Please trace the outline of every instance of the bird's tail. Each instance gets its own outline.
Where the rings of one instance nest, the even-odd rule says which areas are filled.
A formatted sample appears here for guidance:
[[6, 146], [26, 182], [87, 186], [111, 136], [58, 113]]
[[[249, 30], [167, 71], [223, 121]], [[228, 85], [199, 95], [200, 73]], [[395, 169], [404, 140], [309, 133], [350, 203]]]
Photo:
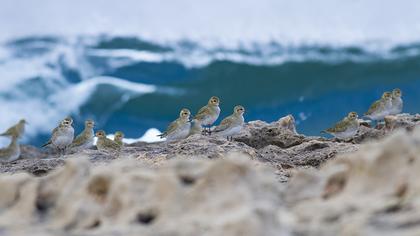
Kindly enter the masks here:
[[7, 132], [3, 132], [5, 133], [1, 133], [0, 136], [10, 136], [11, 134]]

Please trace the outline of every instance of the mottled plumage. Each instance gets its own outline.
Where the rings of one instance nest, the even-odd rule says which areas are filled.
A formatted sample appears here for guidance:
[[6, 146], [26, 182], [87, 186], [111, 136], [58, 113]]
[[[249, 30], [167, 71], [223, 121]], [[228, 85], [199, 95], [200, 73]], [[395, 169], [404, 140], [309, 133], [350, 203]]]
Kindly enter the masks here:
[[166, 138], [167, 142], [168, 141], [178, 140], [186, 138], [189, 135], [191, 124], [189, 120], [190, 114], [191, 114], [189, 110], [184, 108], [181, 111], [178, 118], [175, 121], [171, 122], [166, 131], [160, 135], [158, 135], [162, 138]]
[[385, 116], [389, 114], [389, 110], [391, 109], [392, 105], [392, 96], [390, 92], [386, 92], [382, 95], [381, 99], [374, 102], [369, 109], [365, 114], [366, 117], [372, 120], [380, 120], [384, 119]]
[[73, 120], [69, 117], [68, 117], [62, 121], [59, 126], [54, 129], [51, 136], [50, 140], [41, 147], [50, 146], [51, 146], [56, 149], [61, 153], [59, 154], [65, 154], [66, 149], [70, 146], [73, 141], [74, 137], [74, 130], [72, 126], [72, 124]]
[[200, 124], [200, 123], [193, 121], [192, 120], [190, 130], [188, 136], [199, 134], [202, 134], [203, 133], [203, 129]]
[[21, 119], [18, 123], [9, 128], [4, 132], [0, 134], [0, 136], [8, 136], [17, 135], [18, 138], [21, 138], [23, 135], [25, 131], [25, 124], [27, 124], [28, 123], [24, 120], [26, 119]]
[[402, 93], [400, 89], [397, 88], [393, 90], [392, 95], [392, 99], [391, 103], [392, 105], [390, 110], [389, 111], [389, 115], [396, 115], [401, 113], [403, 109], [403, 106]]
[[11, 134], [12, 138], [10, 143], [7, 147], [3, 148], [0, 149], [0, 161], [12, 161], [16, 160], [20, 157], [21, 149], [20, 151], [20, 146], [17, 141], [18, 141], [18, 135], [12, 132]]
[[194, 117], [193, 120], [194, 121], [198, 123], [202, 126], [209, 126], [213, 124], [218, 118], [219, 117], [220, 111], [219, 105], [220, 101], [218, 97], [213, 96], [209, 99], [208, 104], [200, 109]]
[[85, 123], [85, 127], [83, 131], [75, 138], [70, 146], [73, 150], [80, 151], [86, 149], [88, 149], [92, 147], [94, 142], [94, 129], [93, 131], [94, 125], [94, 121], [92, 120], [86, 120]]
[[339, 139], [345, 139], [352, 138], [357, 132], [359, 128], [358, 116], [356, 112], [350, 112], [344, 119], [334, 125], [333, 127], [329, 128], [322, 132], [331, 134], [332, 135]]
[[98, 139], [96, 145], [98, 150], [103, 151], [120, 151], [121, 147], [116, 142], [112, 140], [107, 138], [106, 135], [105, 131], [101, 130], [96, 132], [96, 136]]
[[114, 138], [114, 142], [115, 142], [122, 147], [124, 146], [124, 141], [123, 143], [124, 136], [125, 136], [123, 132], [119, 131], [117, 131], [116, 133], [115, 131]]
[[222, 120], [220, 124], [213, 129], [212, 132], [218, 135], [229, 138], [237, 134], [242, 130], [244, 122], [244, 118], [243, 115], [245, 111], [244, 107], [239, 105], [238, 105], [234, 107], [233, 114], [229, 116]]

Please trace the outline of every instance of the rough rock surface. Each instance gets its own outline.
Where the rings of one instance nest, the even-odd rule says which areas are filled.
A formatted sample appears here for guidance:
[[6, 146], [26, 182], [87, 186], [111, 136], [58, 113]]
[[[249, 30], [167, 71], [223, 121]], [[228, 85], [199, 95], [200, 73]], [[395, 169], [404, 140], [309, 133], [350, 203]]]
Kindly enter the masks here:
[[[24, 153], [28, 158], [1, 165], [0, 181], [0, 235], [227, 235], [309, 236], [398, 235], [420, 235], [420, 127], [413, 128], [420, 121], [414, 116], [403, 115], [391, 118], [394, 125], [390, 130], [389, 122], [380, 130], [363, 127], [356, 138], [349, 143], [318, 137], [306, 137], [298, 134], [276, 122], [269, 124], [259, 121], [249, 123], [244, 131], [234, 142], [211, 136], [195, 136], [175, 143], [137, 143], [127, 146], [119, 155], [90, 150], [62, 157], [53, 157], [30, 147], [25, 147]], [[366, 144], [357, 144], [364, 139]]]
[[81, 153], [59, 157], [31, 146], [22, 146], [22, 158], [10, 163], [0, 163], [0, 172], [6, 172], [15, 173], [22, 170], [38, 175], [46, 174], [53, 169], [64, 164], [64, 160], [75, 155], [82, 154], [95, 164], [106, 163], [119, 158], [137, 159], [142, 162], [159, 164], [180, 155], [186, 158], [220, 158], [229, 153], [241, 153], [246, 154], [255, 160], [259, 160], [262, 164], [271, 165], [277, 169], [280, 181], [286, 181], [290, 174], [286, 169], [295, 168], [301, 168], [318, 167], [324, 162], [334, 157], [338, 154], [356, 151], [361, 143], [383, 138], [393, 130], [401, 128], [412, 130], [414, 126], [420, 122], [420, 115], [401, 114], [393, 117], [387, 122], [386, 127], [378, 129], [362, 126], [354, 139], [349, 142], [342, 142], [337, 140], [318, 137], [308, 137], [297, 133], [294, 124], [294, 119], [291, 115], [281, 118], [277, 122], [268, 123], [261, 121], [253, 121], [246, 124], [243, 132], [231, 141], [215, 136], [206, 136], [196, 135], [180, 141], [171, 143], [149, 143], [139, 142], [126, 146], [118, 156], [112, 153], [103, 153], [96, 150], [87, 150]]
[[378, 143], [365, 144], [359, 151], [350, 154], [342, 155], [337, 158], [326, 163], [319, 171], [298, 171], [290, 181], [284, 195], [288, 210], [281, 213], [282, 224], [287, 225], [295, 235], [383, 235], [420, 235], [420, 184], [419, 180], [420, 174], [420, 127], [412, 134], [400, 131]]
[[[351, 144], [319, 139], [312, 139], [285, 149], [271, 143], [258, 150], [237, 142], [228, 142], [210, 137], [200, 138], [192, 137], [181, 142], [155, 147], [145, 144], [137, 144], [126, 148], [125, 156], [117, 156], [92, 150], [62, 158], [37, 160], [41, 162], [65, 162], [65, 166], [39, 178], [28, 173], [0, 174], [0, 225], [2, 235], [267, 235], [345, 235], [417, 235], [420, 231], [420, 185], [418, 181], [420, 170], [420, 127], [410, 133], [399, 131], [379, 142], [374, 142], [355, 147]], [[287, 185], [280, 184], [276, 178], [274, 169], [257, 163], [263, 163], [259, 152], [267, 152], [266, 161], [278, 158], [272, 163], [286, 163], [297, 166], [319, 166], [321, 161], [316, 161], [313, 153], [321, 150], [323, 154], [337, 150], [342, 154], [331, 160], [326, 155], [325, 162], [320, 169], [296, 170]], [[191, 145], [200, 145], [198, 141], [210, 143], [208, 148], [194, 150]], [[237, 147], [243, 154], [220, 154]], [[151, 150], [157, 151], [153, 156]], [[183, 155], [175, 157], [178, 152]]]
[[154, 168], [131, 160], [119, 161], [93, 168], [83, 157], [67, 161], [65, 166], [43, 177], [33, 178], [28, 174], [4, 175], [0, 177], [0, 187], [3, 191], [0, 200], [0, 225], [3, 235], [168, 235], [192, 236], [201, 235], [276, 235], [280, 228], [276, 220], [277, 210], [281, 204], [280, 189], [274, 177], [273, 170], [261, 167], [257, 168], [243, 154], [216, 160], [172, 160], [159, 167]]

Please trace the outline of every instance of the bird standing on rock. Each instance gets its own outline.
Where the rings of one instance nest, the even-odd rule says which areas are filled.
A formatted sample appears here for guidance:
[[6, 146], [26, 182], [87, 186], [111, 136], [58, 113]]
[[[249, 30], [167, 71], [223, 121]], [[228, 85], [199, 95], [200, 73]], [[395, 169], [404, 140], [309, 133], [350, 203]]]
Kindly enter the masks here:
[[17, 138], [21, 138], [23, 135], [25, 131], [25, 126], [27, 123], [25, 119], [21, 119], [18, 123], [9, 128], [4, 132], [0, 134], [0, 136], [10, 136], [17, 135]]
[[71, 117], [66, 117], [59, 125], [59, 126], [54, 129], [51, 136], [50, 140], [41, 147], [51, 146], [50, 145], [57, 149], [59, 151], [60, 155], [64, 155], [66, 151], [66, 150], [71, 144], [74, 138], [74, 129], [72, 126], [73, 121]]
[[222, 120], [220, 124], [214, 128], [211, 132], [221, 136], [225, 137], [229, 140], [233, 140], [233, 135], [235, 135], [239, 133], [242, 129], [244, 124], [244, 119], [243, 115], [245, 111], [244, 107], [240, 105], [236, 105], [233, 110], [233, 114], [229, 116]]
[[180, 111], [179, 118], [172, 122], [170, 124], [165, 132], [159, 135], [159, 137], [164, 138], [168, 141], [178, 140], [186, 138], [189, 134], [190, 132], [191, 124], [189, 120], [191, 114], [189, 110], [185, 108]]
[[123, 140], [125, 135], [124, 134], [122, 131], [117, 131], [116, 133], [115, 131], [114, 138], [114, 142], [115, 142], [122, 147], [124, 146], [124, 144]]
[[195, 121], [192, 121], [191, 124], [190, 130], [188, 136], [188, 137], [194, 135], [198, 134], [202, 134], [203, 133], [203, 129], [199, 123]]
[[[218, 118], [220, 114], [220, 110], [219, 103], [220, 105], [220, 100], [217, 96], [212, 96], [209, 100], [207, 105], [201, 108], [197, 113], [193, 119], [194, 122], [196, 122], [202, 126], [211, 126]], [[208, 131], [210, 131], [209, 128]]]
[[11, 130], [13, 131], [9, 132], [8, 136], [11, 136], [11, 141], [9, 145], [7, 147], [3, 148], [0, 149], [0, 160], [3, 161], [8, 161], [8, 162], [17, 160], [20, 156], [21, 152], [20, 147], [18, 143], [19, 135], [20, 137], [18, 130]]
[[106, 135], [105, 131], [101, 130], [100, 130], [96, 132], [96, 136], [98, 139], [96, 145], [98, 150], [101, 151], [120, 151], [121, 147], [116, 142], [112, 140], [107, 138]]
[[75, 138], [70, 146], [73, 149], [79, 151], [86, 149], [88, 149], [92, 147], [94, 142], [94, 131], [93, 129], [95, 125], [94, 121], [89, 119], [85, 121], [85, 127], [83, 131]]
[[403, 109], [403, 105], [402, 94], [401, 90], [398, 88], [397, 88], [392, 91], [392, 99], [391, 103], [392, 105], [390, 111], [389, 110], [389, 115], [396, 115], [401, 113]]
[[366, 117], [372, 120], [383, 120], [385, 116], [389, 114], [389, 110], [391, 109], [392, 105], [392, 94], [389, 92], [384, 92], [380, 100], [375, 101], [370, 107], [368, 111], [365, 114]]
[[332, 127], [324, 131], [321, 132], [324, 133], [328, 133], [339, 139], [341, 139], [346, 140], [344, 139], [352, 138], [357, 132], [359, 128], [358, 116], [356, 112], [350, 112], [344, 119], [337, 123]]

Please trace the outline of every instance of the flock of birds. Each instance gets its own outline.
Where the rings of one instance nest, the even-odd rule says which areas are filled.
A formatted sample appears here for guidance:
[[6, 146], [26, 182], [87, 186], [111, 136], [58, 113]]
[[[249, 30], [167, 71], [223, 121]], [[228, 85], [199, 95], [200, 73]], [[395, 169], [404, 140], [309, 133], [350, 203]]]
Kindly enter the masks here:
[[[373, 103], [370, 107], [368, 111], [364, 115], [365, 117], [376, 122], [384, 120], [386, 116], [392, 115], [396, 115], [401, 113], [403, 109], [402, 93], [400, 89], [396, 88], [391, 92], [384, 92], [381, 98]], [[358, 131], [359, 127], [358, 113], [354, 112], [350, 112], [344, 119], [337, 123], [332, 127], [325, 130], [324, 133], [328, 133], [339, 139], [349, 139], [355, 136]]]
[[[244, 107], [240, 105], [235, 106], [233, 110], [233, 114], [223, 119], [219, 125], [211, 127], [220, 115], [219, 98], [214, 96], [209, 99], [207, 104], [200, 109], [190, 122], [191, 111], [185, 108], [180, 111], [179, 116], [176, 120], [170, 123], [166, 131], [159, 136], [167, 141], [172, 141], [184, 139], [195, 134], [215, 134], [226, 138], [232, 140], [234, 136], [241, 132], [244, 125], [244, 119], [243, 115], [245, 111]], [[100, 130], [94, 133], [94, 128], [95, 124], [93, 120], [86, 120], [84, 130], [74, 138], [73, 118], [67, 117], [53, 130], [50, 140], [42, 146], [54, 149], [61, 155], [65, 154], [69, 150], [76, 152], [94, 147], [94, 136], [97, 136], [96, 146], [98, 150], [108, 152], [110, 151], [119, 152], [124, 145], [123, 141], [124, 135], [121, 131], [117, 131], [114, 135], [114, 140], [107, 138], [105, 131]], [[396, 88], [391, 92], [385, 92], [380, 99], [374, 102], [365, 114], [366, 117], [374, 121], [378, 121], [382, 120], [389, 115], [395, 115], [401, 113], [403, 108], [402, 94], [400, 89]], [[20, 154], [20, 147], [17, 141], [24, 135], [26, 121], [22, 119], [15, 125], [6, 130], [1, 136], [7, 136], [11, 138], [11, 142], [7, 147], [0, 149], [0, 160], [7, 161], [13, 161], [19, 158]], [[359, 128], [359, 122], [357, 112], [350, 112], [345, 118], [337, 123], [332, 127], [321, 132], [328, 133], [339, 139], [345, 139], [352, 138], [357, 132]]]

